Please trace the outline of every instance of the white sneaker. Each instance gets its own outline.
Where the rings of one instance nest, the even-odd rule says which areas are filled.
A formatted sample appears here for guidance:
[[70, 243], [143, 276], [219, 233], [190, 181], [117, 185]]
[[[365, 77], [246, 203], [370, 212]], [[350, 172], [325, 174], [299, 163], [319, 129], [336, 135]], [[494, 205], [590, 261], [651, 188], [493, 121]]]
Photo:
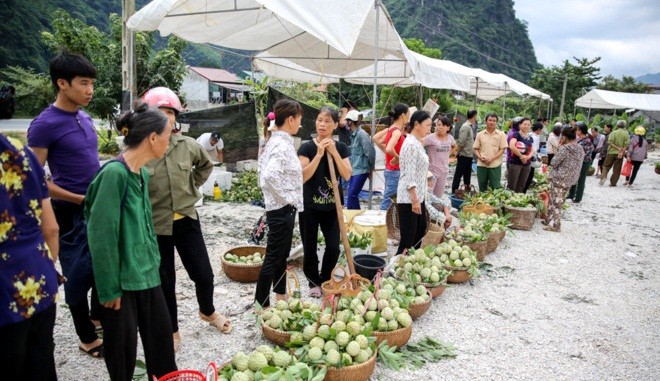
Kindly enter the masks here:
[[606, 178], [602, 178], [599, 180], [599, 184], [600, 186], [604, 185], [604, 184], [606, 180]]

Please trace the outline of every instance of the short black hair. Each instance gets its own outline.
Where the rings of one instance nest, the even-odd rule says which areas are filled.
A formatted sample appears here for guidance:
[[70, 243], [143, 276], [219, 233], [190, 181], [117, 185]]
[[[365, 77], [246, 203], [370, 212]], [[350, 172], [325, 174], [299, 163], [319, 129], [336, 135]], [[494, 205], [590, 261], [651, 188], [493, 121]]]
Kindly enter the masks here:
[[484, 121], [486, 121], [490, 118], [494, 117], [497, 120], [495, 121], [499, 121], [499, 118], [497, 114], [493, 113], [490, 113], [485, 116]]
[[57, 82], [60, 79], [64, 79], [70, 84], [73, 79], [78, 76], [81, 77], [96, 78], [96, 70], [92, 63], [88, 59], [81, 55], [63, 50], [54, 57], [50, 62], [50, 73], [51, 81], [55, 89], [56, 93], [60, 91]]
[[534, 131], [542, 130], [544, 126], [543, 125], [541, 122], [535, 122], [532, 126], [531, 130]]
[[467, 114], [467, 119], [470, 119], [477, 115], [477, 110], [475, 109], [471, 109], [473, 110], [469, 110]]

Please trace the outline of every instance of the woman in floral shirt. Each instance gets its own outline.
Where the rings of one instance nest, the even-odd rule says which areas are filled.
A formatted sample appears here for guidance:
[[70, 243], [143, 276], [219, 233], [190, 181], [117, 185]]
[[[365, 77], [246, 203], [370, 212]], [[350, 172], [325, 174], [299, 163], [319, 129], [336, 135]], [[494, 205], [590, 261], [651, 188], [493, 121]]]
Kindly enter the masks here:
[[553, 159], [553, 164], [550, 170], [550, 189], [548, 210], [546, 219], [541, 222], [547, 225], [544, 230], [556, 232], [560, 232], [560, 224], [563, 204], [567, 193], [570, 187], [577, 182], [580, 172], [584, 155], [584, 151], [582, 147], [575, 142], [576, 136], [576, 128], [567, 126], [562, 129], [561, 142], [557, 153]]
[[571, 187], [569, 194], [567, 198], [572, 199], [574, 204], [581, 202], [584, 192], [587, 174], [588, 170], [591, 166], [592, 162], [593, 143], [591, 135], [589, 135], [587, 124], [579, 120], [576, 124], [577, 130], [577, 144], [583, 148], [585, 154], [577, 183]]
[[53, 334], [56, 312], [55, 300], [58, 286], [58, 275], [54, 266], [59, 251], [58, 228], [48, 194], [44, 171], [33, 153], [19, 142], [0, 134], [0, 253], [0, 343], [0, 369], [4, 380], [57, 380], [53, 353], [54, 347]]
[[400, 242], [397, 250], [399, 254], [412, 247], [419, 248], [422, 239], [426, 232], [427, 228], [425, 200], [427, 191], [426, 183], [429, 164], [429, 159], [422, 144], [422, 140], [430, 131], [432, 122], [428, 113], [420, 110], [413, 113], [405, 130], [411, 136], [403, 142], [399, 156], [400, 166], [400, 177], [397, 189], [397, 205], [400, 227]]

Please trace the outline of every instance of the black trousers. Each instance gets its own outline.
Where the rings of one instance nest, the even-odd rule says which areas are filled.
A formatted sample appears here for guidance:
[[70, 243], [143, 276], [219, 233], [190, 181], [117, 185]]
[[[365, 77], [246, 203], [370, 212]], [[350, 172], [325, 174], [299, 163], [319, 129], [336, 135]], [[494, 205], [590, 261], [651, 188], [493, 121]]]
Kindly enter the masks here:
[[149, 380], [154, 376], [160, 377], [177, 369], [174, 356], [173, 333], [162, 290], [159, 286], [150, 289], [138, 291], [123, 291], [121, 298], [121, 308], [117, 310], [104, 308], [102, 321], [104, 329], [104, 356], [110, 379], [114, 381], [131, 381], [135, 368], [137, 353], [137, 343], [138, 329], [142, 341]]
[[632, 161], [633, 166], [632, 171], [630, 176], [626, 176], [626, 182], [627, 180], [631, 186], [633, 184], [639, 169], [643, 162], [644, 161]]
[[200, 312], [205, 315], [210, 316], [216, 311], [213, 303], [214, 283], [214, 277], [208, 254], [203, 237], [199, 220], [186, 217], [173, 222], [173, 232], [172, 236], [158, 235], [157, 238], [161, 259], [160, 269], [161, 285], [170, 316], [173, 331], [178, 333], [178, 312], [176, 298], [176, 276], [174, 250], [176, 248], [182, 263], [188, 274], [195, 285], [196, 296]]
[[[330, 279], [333, 268], [336, 266], [340, 251], [339, 245], [340, 241], [340, 233], [336, 211], [333, 207], [333, 210], [325, 211], [310, 209], [306, 209], [299, 214], [299, 224], [304, 253], [304, 261], [303, 270], [310, 287], [321, 286], [322, 283]], [[319, 225], [323, 234], [326, 245], [320, 275], [318, 270], [317, 241]]]
[[56, 316], [56, 303], [50, 307], [34, 315], [30, 318], [19, 322], [0, 327], [0, 370], [3, 380], [40, 381], [56, 381], [57, 379], [54, 357], [54, 345], [53, 334]]
[[[94, 325], [90, 319], [97, 320], [101, 320], [102, 308], [99, 302], [95, 284], [91, 287], [91, 303], [85, 298], [75, 305], [69, 305], [74, 326], [77, 335], [82, 343], [87, 344], [94, 342], [98, 337], [95, 331]], [[51, 200], [58, 225], [60, 238], [66, 233], [73, 229], [74, 220], [83, 212], [83, 206], [60, 200]]]
[[255, 291], [255, 301], [263, 307], [271, 306], [269, 300], [271, 284], [275, 293], [282, 294], [286, 294], [286, 262], [290, 252], [293, 232], [295, 221], [296, 209], [294, 206], [288, 205], [279, 209], [266, 212], [267, 221], [269, 229], [268, 233], [266, 249], [266, 255], [260, 272]]
[[397, 254], [401, 254], [405, 250], [413, 247], [416, 249], [420, 248], [422, 238], [423, 238], [426, 233], [427, 227], [427, 220], [426, 218], [427, 210], [423, 201], [421, 204], [421, 214], [412, 213], [412, 204], [405, 203], [397, 204], [400, 232], [400, 242], [397, 250]]
[[458, 155], [457, 158], [457, 162], [452, 184], [451, 192], [452, 194], [459, 188], [461, 177], [463, 178], [463, 183], [470, 186], [470, 180], [472, 168], [473, 157], [466, 157]]
[[552, 160], [555, 155], [556, 154], [547, 154], [548, 159], [547, 161], [547, 165], [550, 166]]
[[524, 186], [523, 191], [522, 193], [526, 193], [532, 183], [534, 179], [535, 169], [534, 167], [531, 167], [528, 177]]

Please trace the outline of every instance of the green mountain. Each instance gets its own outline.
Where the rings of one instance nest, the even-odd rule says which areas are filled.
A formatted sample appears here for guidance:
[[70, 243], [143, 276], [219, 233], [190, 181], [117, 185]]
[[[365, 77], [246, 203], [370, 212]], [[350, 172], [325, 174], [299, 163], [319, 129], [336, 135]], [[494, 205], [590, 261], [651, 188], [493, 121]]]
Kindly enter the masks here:
[[440, 48], [443, 58], [468, 66], [505, 74], [517, 79], [525, 81], [530, 78], [533, 70], [540, 66], [537, 62], [533, 46], [529, 37], [526, 23], [515, 17], [514, 0], [382, 0], [402, 38], [418, 38], [423, 40], [426, 46]]
[[[469, 66], [506, 74], [518, 79], [527, 80], [538, 65], [525, 22], [516, 19], [512, 0], [383, 0], [402, 38], [418, 38], [423, 40], [427, 47], [441, 48], [443, 58]], [[49, 29], [54, 9], [62, 8], [74, 16], [102, 30], [108, 30], [108, 13], [121, 13], [121, 0], [3, 0], [4, 6], [0, 8], [0, 35], [5, 37], [0, 49], [0, 68], [10, 65], [29, 67], [46, 72], [51, 54], [41, 42], [40, 31]], [[196, 66], [222, 67], [234, 72], [250, 69], [249, 59], [206, 46], [192, 44], [183, 52], [188, 64]], [[145, 5], [149, 0], [137, 0], [137, 10]]]
[[635, 81], [640, 82], [647, 84], [652, 85], [660, 84], [660, 73], [650, 73], [637, 77]]

